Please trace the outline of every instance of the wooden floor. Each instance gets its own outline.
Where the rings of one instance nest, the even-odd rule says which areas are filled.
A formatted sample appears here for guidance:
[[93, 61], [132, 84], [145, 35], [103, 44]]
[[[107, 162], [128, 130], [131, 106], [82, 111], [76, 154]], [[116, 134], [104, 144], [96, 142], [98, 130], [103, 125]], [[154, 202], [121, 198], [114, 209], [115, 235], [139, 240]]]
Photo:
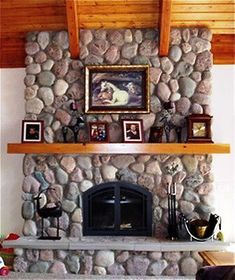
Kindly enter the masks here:
[[210, 252], [199, 252], [199, 254], [203, 259], [205, 265], [215, 266], [224, 265], [234, 265], [235, 267], [235, 253], [233, 252], [221, 252], [214, 251]]

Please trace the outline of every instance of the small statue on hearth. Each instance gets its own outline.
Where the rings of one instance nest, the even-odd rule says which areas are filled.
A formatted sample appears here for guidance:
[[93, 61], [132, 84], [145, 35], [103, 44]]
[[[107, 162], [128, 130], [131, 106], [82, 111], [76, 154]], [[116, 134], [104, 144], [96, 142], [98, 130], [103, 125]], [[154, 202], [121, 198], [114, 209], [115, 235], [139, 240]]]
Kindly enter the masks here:
[[[38, 238], [41, 239], [49, 239], [56, 240], [60, 239], [59, 232], [59, 217], [61, 217], [62, 213], [62, 208], [61, 203], [59, 200], [55, 203], [51, 204], [47, 204], [47, 199], [44, 193], [50, 190], [51, 191], [55, 191], [55, 189], [53, 188], [48, 188], [48, 189], [40, 191], [36, 197], [34, 197], [34, 199], [36, 202], [36, 209], [38, 214], [41, 218], [42, 224], [42, 233], [41, 237]], [[55, 236], [44, 236], [44, 218], [49, 218], [47, 217], [52, 217], [57, 218], [57, 235]], [[41, 204], [43, 203], [39, 203], [43, 200], [45, 202], [43, 206]]]
[[72, 102], [70, 105], [70, 109], [71, 109], [73, 115], [74, 115], [72, 120], [71, 123], [73, 124], [66, 126], [65, 125], [62, 129], [63, 138], [65, 143], [69, 142], [67, 138], [69, 130], [71, 130], [73, 134], [73, 142], [75, 143], [77, 142], [78, 134], [80, 129], [85, 127], [85, 122], [84, 115], [78, 113], [78, 106], [76, 102]]

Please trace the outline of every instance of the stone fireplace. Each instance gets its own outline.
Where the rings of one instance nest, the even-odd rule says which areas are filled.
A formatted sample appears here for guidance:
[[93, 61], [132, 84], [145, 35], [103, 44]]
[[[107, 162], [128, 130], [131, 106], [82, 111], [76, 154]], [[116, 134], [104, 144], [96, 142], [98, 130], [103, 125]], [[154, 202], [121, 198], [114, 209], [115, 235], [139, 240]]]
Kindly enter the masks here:
[[[95, 201], [89, 201], [91, 194], [98, 195], [100, 194], [95, 192], [100, 188], [108, 189], [108, 197], [111, 200], [115, 192], [120, 192], [120, 185], [130, 190], [137, 186], [142, 189], [136, 193], [135, 198], [137, 194], [141, 193], [146, 196], [139, 204], [142, 208], [142, 219], [148, 213], [146, 220], [147, 228], [146, 235], [150, 235], [150, 232], [158, 238], [167, 238], [167, 211], [168, 207], [167, 192], [167, 185], [172, 183], [173, 180], [176, 184], [176, 191], [177, 209], [189, 218], [198, 217], [208, 218], [209, 213], [213, 209], [208, 205], [201, 203], [200, 198], [206, 198], [212, 187], [212, 183], [210, 178], [211, 156], [205, 155], [104, 155], [86, 155], [82, 156], [72, 155], [26, 155], [24, 159], [24, 172], [26, 175], [23, 184], [23, 199], [22, 214], [25, 221], [23, 229], [23, 234], [33, 236], [41, 234], [41, 225], [40, 218], [37, 214], [33, 200], [33, 196], [43, 189], [47, 190], [53, 188], [54, 192], [47, 191], [47, 197], [49, 202], [54, 202], [59, 199], [62, 203], [63, 214], [60, 220], [60, 236], [78, 237], [82, 239], [84, 228], [84, 212], [86, 215], [96, 202]], [[55, 235], [56, 227], [56, 219], [45, 219], [45, 235]], [[202, 171], [187, 176], [187, 170], [196, 165]], [[122, 198], [127, 196], [126, 190], [122, 190], [126, 193], [122, 196], [118, 195], [119, 203]], [[85, 220], [86, 225], [86, 236], [89, 223], [89, 218]], [[111, 211], [110, 205], [106, 204], [107, 211]], [[111, 191], [108, 187], [113, 186]], [[119, 234], [113, 235], [122, 235], [120, 231]], [[129, 224], [126, 222], [122, 224]]]
[[[192, 113], [210, 113], [211, 77], [212, 55], [210, 51], [211, 32], [206, 29], [172, 29], [169, 57], [158, 57], [158, 45], [159, 37], [158, 30], [152, 29], [134, 30], [82, 30], [80, 36], [81, 40], [79, 61], [71, 59], [68, 49], [68, 32], [33, 32], [28, 34], [26, 45], [26, 75], [25, 80], [26, 120], [43, 120], [45, 127], [44, 134], [45, 142], [50, 143], [63, 142], [62, 128], [75, 122], [74, 116], [70, 109], [72, 102], [76, 101], [79, 113], [84, 113], [84, 69], [86, 65], [118, 64], [122, 65], [139, 64], [148, 64], [150, 68], [150, 114], [90, 114], [85, 116], [86, 123], [94, 121], [100, 121], [109, 123], [110, 143], [122, 143], [121, 119], [143, 119], [144, 139], [148, 142], [150, 127], [164, 125], [162, 117], [166, 115], [171, 126], [169, 142], [178, 142], [177, 129], [181, 129], [181, 141], [186, 140], [186, 116]], [[62, 203], [63, 214], [60, 219], [60, 236], [67, 238], [75, 238], [81, 241], [85, 235], [144, 235], [164, 240], [168, 237], [167, 228], [167, 185], [176, 183], [176, 199], [177, 211], [182, 213], [188, 218], [208, 218], [213, 209], [209, 195], [213, 188], [213, 177], [211, 173], [212, 155], [160, 155], [156, 151], [155, 155], [122, 154], [94, 155], [96, 154], [81, 155], [77, 154], [25, 155], [23, 165], [24, 179], [22, 189], [22, 215], [24, 219], [23, 234], [30, 237], [39, 236], [41, 232], [41, 219], [37, 214], [32, 197], [41, 190], [55, 189], [55, 193], [47, 192], [47, 199], [52, 202], [59, 199]], [[63, 249], [37, 249], [34, 245], [33, 249], [28, 247], [16, 257], [14, 267], [16, 271], [47, 272], [68, 272], [86, 274], [155, 275], [194, 275], [201, 263], [195, 252], [168, 252], [144, 250], [112, 250], [88, 249], [83, 251]], [[56, 219], [48, 218], [45, 222], [45, 235], [55, 235], [57, 223]], [[79, 132], [77, 140], [81, 142], [89, 141], [87, 126]], [[167, 102], [173, 102], [172, 113], [167, 115], [163, 104]], [[163, 143], [168, 138], [163, 134]]]

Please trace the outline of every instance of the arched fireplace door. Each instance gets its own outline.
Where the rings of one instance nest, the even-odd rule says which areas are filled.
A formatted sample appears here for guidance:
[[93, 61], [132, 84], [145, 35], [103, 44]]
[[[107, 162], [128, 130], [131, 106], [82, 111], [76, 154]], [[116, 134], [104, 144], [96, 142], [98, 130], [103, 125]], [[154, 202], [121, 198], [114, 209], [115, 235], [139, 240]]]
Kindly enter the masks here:
[[138, 236], [152, 236], [152, 194], [141, 186], [122, 181], [110, 182], [97, 185], [83, 193], [83, 235], [104, 235], [109, 236], [113, 235]]

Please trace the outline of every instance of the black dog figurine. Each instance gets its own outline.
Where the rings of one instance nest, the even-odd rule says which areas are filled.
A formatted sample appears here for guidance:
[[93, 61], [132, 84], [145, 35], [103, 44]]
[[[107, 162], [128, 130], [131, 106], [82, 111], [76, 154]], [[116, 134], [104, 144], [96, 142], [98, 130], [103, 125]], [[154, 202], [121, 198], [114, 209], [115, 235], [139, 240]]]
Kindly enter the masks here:
[[84, 127], [85, 125], [85, 121], [83, 116], [81, 115], [77, 117], [77, 121], [75, 125], [69, 125], [62, 128], [63, 138], [65, 143], [69, 142], [67, 141], [67, 137], [68, 131], [70, 129], [73, 133], [74, 143], [78, 142], [77, 141], [78, 134], [80, 129]]
[[[71, 130], [73, 134], [73, 139], [75, 144], [77, 142], [77, 138], [78, 136], [79, 130], [85, 126], [85, 122], [84, 115], [80, 114], [81, 115], [76, 116], [76, 123], [73, 125], [69, 125], [62, 128], [62, 132], [64, 141], [66, 143], [68, 142], [67, 135], [69, 130]], [[76, 102], [72, 102], [70, 105], [70, 108], [72, 112], [74, 112], [73, 114], [77, 115], [78, 108], [78, 104]], [[74, 121], [75, 117], [75, 115], [73, 119]]]

